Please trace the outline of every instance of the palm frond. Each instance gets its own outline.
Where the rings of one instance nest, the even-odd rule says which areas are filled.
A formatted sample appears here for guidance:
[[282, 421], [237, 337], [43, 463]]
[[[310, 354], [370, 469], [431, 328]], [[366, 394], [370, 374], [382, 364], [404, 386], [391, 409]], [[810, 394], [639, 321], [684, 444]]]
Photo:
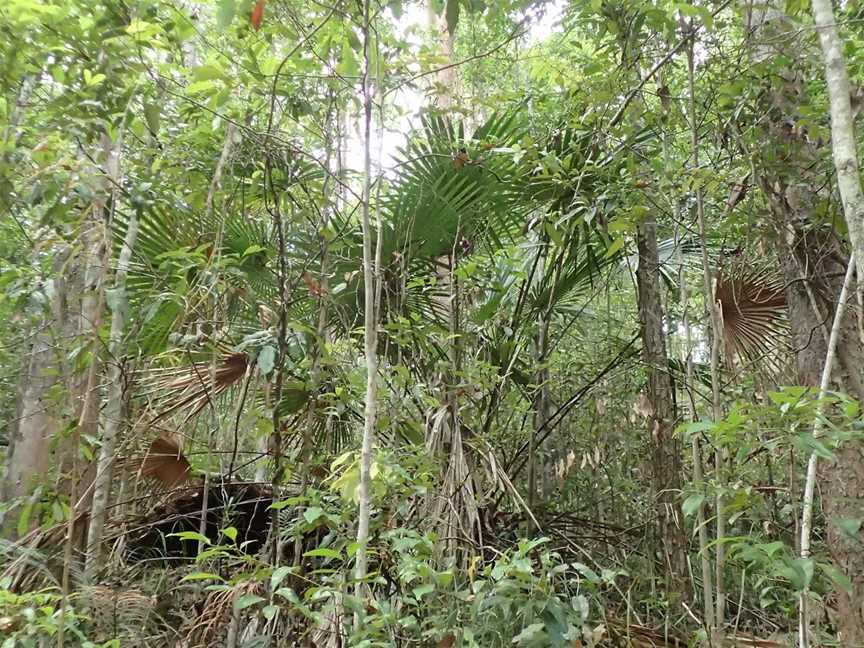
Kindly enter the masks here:
[[770, 269], [757, 268], [743, 263], [737, 263], [718, 272], [715, 289], [714, 298], [721, 311], [723, 336], [727, 355], [733, 358], [755, 361], [777, 351], [788, 332], [788, 323], [786, 319], [786, 299], [782, 278]]
[[218, 361], [211, 377], [212, 362], [197, 362], [187, 366], [162, 372], [149, 382], [150, 389], [145, 395], [151, 397], [151, 406], [158, 408], [155, 416], [151, 420], [151, 424], [181, 411], [187, 412], [184, 421], [188, 421], [202, 411], [209, 403], [241, 380], [246, 373], [249, 366], [249, 357], [244, 353], [232, 353]]

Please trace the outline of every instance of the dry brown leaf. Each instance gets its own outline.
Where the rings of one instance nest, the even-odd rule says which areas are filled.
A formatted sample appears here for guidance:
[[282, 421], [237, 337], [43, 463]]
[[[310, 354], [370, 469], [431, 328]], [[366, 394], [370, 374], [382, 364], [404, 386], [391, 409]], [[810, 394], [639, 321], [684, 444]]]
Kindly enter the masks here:
[[258, 0], [257, 4], [254, 7], [251, 12], [250, 18], [250, 22], [253, 28], [257, 32], [261, 28], [266, 0]]
[[155, 479], [168, 488], [173, 488], [188, 481], [191, 471], [191, 466], [175, 441], [164, 437], [159, 437], [152, 442], [145, 457], [140, 465], [139, 472], [143, 476]]

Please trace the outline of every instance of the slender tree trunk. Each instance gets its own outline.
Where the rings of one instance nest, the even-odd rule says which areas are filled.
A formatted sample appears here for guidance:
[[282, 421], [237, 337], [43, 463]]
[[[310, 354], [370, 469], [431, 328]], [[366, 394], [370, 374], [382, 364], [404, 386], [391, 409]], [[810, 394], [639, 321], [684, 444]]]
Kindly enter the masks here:
[[812, 7], [825, 64], [825, 75], [830, 101], [832, 151], [837, 175], [837, 180], [852, 249], [856, 262], [859, 292], [864, 290], [864, 194], [861, 186], [849, 81], [840, 37], [838, 33], [830, 0], [812, 0]]
[[127, 320], [128, 303], [126, 295], [126, 279], [138, 232], [138, 214], [133, 210], [127, 229], [118, 261], [114, 284], [108, 303], [112, 311], [111, 327], [109, 341], [109, 356], [107, 398], [104, 417], [104, 426], [94, 484], [87, 543], [86, 577], [91, 578], [100, 563], [102, 538], [112, 481], [116, 444], [124, 419], [123, 414], [124, 394], [126, 385], [123, 366], [124, 336]]
[[[364, 69], [362, 82], [364, 143], [364, 169], [361, 212], [363, 240], [364, 314], [364, 337], [366, 372], [367, 376], [364, 424], [360, 463], [359, 505], [355, 578], [357, 582], [356, 593], [358, 600], [363, 599], [364, 583], [368, 567], [367, 547], [371, 512], [371, 498], [370, 489], [372, 457], [377, 419], [377, 328], [375, 302], [375, 280], [377, 268], [373, 267], [372, 233], [370, 217], [372, 92], [371, 86], [370, 51], [372, 37], [370, 21], [370, 0], [363, 0]], [[355, 616], [355, 626], [360, 626], [360, 614]]]
[[[829, 339], [819, 389], [818, 397], [820, 401], [826, 397], [829, 387], [838, 339], [854, 270], [854, 254], [850, 259], [846, 275], [837, 304]], [[818, 454], [814, 451], [810, 457], [807, 468], [802, 509], [800, 552], [801, 558], [805, 560], [810, 558], [810, 540], [813, 512], [813, 506], [818, 460]], [[799, 640], [801, 648], [809, 648], [808, 588], [801, 592], [799, 599]], [[813, 428], [813, 439], [822, 435], [822, 406], [820, 402]]]
[[[723, 418], [722, 403], [720, 389], [720, 362], [722, 334], [722, 325], [718, 306], [714, 298], [711, 275], [711, 270], [707, 253], [705, 212], [703, 192], [701, 181], [697, 181], [696, 194], [697, 217], [701, 248], [704, 299], [709, 317], [711, 346], [710, 365], [712, 392], [712, 418], [716, 422]], [[725, 547], [724, 543], [726, 519], [722, 490], [725, 479], [724, 469], [726, 461], [725, 453], [719, 446], [715, 451], [715, 477], [717, 492], [715, 498], [716, 540], [715, 559], [715, 597], [714, 626], [712, 630], [712, 641], [717, 643], [721, 641], [722, 630], [725, 623]], [[692, 131], [691, 140], [694, 170], [698, 172], [700, 163], [700, 145], [695, 105], [695, 66], [693, 41], [691, 41], [688, 50], [689, 110]]]
[[637, 273], [639, 315], [642, 344], [642, 359], [648, 375], [647, 398], [652, 410], [648, 418], [648, 435], [651, 452], [651, 466], [658, 524], [658, 537], [663, 547], [663, 555], [668, 591], [682, 600], [687, 592], [687, 541], [682, 524], [679, 501], [681, 489], [681, 470], [680, 447], [673, 435], [674, 411], [672, 387], [663, 328], [664, 317], [660, 291], [656, 222], [652, 216], [648, 216], [638, 225], [637, 240], [639, 263]]

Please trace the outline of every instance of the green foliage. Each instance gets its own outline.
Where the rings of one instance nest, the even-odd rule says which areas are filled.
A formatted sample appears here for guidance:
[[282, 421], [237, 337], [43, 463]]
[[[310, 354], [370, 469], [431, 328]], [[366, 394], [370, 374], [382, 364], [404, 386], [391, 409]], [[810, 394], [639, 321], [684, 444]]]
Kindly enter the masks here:
[[49, 641], [54, 641], [63, 618], [68, 639], [74, 641], [83, 648], [119, 648], [119, 644], [114, 641], [96, 644], [88, 640], [82, 630], [86, 617], [79, 614], [72, 606], [68, 604], [62, 618], [59, 610], [61, 597], [59, 591], [53, 588], [17, 594], [10, 589], [11, 579], [5, 578], [0, 583], [0, 647], [5, 648], [39, 648]]

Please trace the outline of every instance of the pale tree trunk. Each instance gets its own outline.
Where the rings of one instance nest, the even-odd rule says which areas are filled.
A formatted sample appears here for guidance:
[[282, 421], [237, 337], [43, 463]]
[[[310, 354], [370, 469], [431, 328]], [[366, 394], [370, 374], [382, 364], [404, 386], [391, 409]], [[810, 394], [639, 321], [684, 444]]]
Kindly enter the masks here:
[[443, 69], [433, 76], [434, 82], [439, 86], [434, 93], [437, 106], [445, 112], [452, 107], [456, 94], [456, 88], [458, 81], [457, 67], [452, 66], [455, 37], [455, 33], [450, 33], [445, 16], [438, 14], [433, 1], [429, 0], [426, 5], [428, 25], [438, 49], [441, 57], [444, 61]]
[[838, 185], [852, 248], [856, 261], [859, 290], [864, 289], [864, 196], [861, 185], [850, 95], [850, 86], [840, 38], [837, 29], [830, 0], [812, 0], [812, 7], [825, 64], [825, 75], [830, 101], [831, 129], [831, 140]]
[[[821, 437], [823, 422], [821, 400], [825, 398], [828, 392], [838, 339], [854, 270], [854, 254], [850, 259], [847, 271], [838, 301], [830, 334], [819, 389], [817, 411], [813, 429], [813, 439]], [[807, 467], [802, 510], [800, 553], [802, 559], [808, 560], [811, 554], [810, 546], [814, 496], [818, 461], [818, 455], [815, 451], [811, 454]], [[799, 641], [801, 648], [808, 648], [809, 640], [808, 589], [806, 587], [799, 595]]]
[[658, 538], [662, 547], [668, 590], [683, 599], [687, 589], [687, 540], [682, 525], [679, 498], [681, 490], [681, 469], [680, 448], [673, 435], [674, 414], [672, 383], [669, 370], [663, 326], [664, 321], [660, 288], [656, 222], [650, 214], [638, 225], [637, 242], [639, 261], [637, 273], [639, 318], [642, 343], [642, 359], [648, 375], [647, 396], [651, 411], [648, 417], [648, 435], [651, 452], [651, 467], [658, 525]]
[[[20, 387], [18, 416], [12, 427], [12, 442], [7, 461], [8, 467], [3, 498], [14, 498], [30, 493], [36, 480], [45, 478], [54, 467], [59, 493], [76, 496], [69, 501], [73, 511], [78, 507], [77, 496], [83, 492], [86, 496], [93, 472], [88, 465], [82, 471], [77, 463], [78, 440], [82, 434], [96, 438], [100, 400], [93, 377], [98, 374], [99, 352], [95, 335], [101, 323], [102, 285], [106, 262], [106, 202], [109, 195], [104, 179], [98, 180], [97, 199], [86, 209], [75, 246], [59, 253], [55, 265], [56, 274], [50, 283], [51, 315], [35, 334]], [[98, 159], [110, 167], [113, 149], [107, 135], [103, 134]], [[85, 371], [77, 370], [68, 357], [72, 348], [90, 364]], [[61, 430], [71, 422], [75, 432], [52, 448]], [[76, 527], [75, 545], [82, 539], [83, 527]], [[102, 173], [94, 169], [94, 179]]]
[[[57, 370], [59, 362], [58, 338], [64, 315], [64, 284], [61, 273], [68, 251], [60, 252], [54, 265], [55, 278], [48, 280], [42, 292], [51, 309], [40, 322], [36, 331], [31, 338], [32, 344], [26, 356], [18, 389], [16, 418], [10, 423], [10, 439], [5, 476], [2, 492], [2, 500], [7, 503], [15, 499], [29, 496], [49, 471], [50, 444], [61, 428], [62, 402], [58, 388], [62, 378]], [[14, 538], [15, 518], [6, 520], [10, 527], [7, 535]]]
[[[703, 292], [710, 325], [711, 352], [710, 359], [710, 370], [712, 390], [712, 419], [718, 423], [723, 417], [723, 413], [720, 386], [720, 366], [722, 335], [722, 324], [718, 306], [714, 298], [710, 266], [707, 251], [704, 200], [701, 180], [697, 180], [696, 191], [696, 205], [701, 251], [703, 286]], [[714, 626], [709, 628], [712, 634], [712, 642], [717, 643], [722, 642], [722, 633], [725, 622], [726, 593], [725, 588], [725, 550], [726, 516], [722, 490], [725, 479], [724, 469], [726, 462], [725, 451], [718, 447], [715, 451], [715, 478], [717, 490], [715, 497], [715, 569], [714, 578], [715, 592], [714, 597], [715, 609], [713, 615]], [[689, 116], [691, 128], [691, 143], [694, 169], [698, 172], [700, 164], [700, 143], [695, 105], [695, 73], [694, 44], [691, 40], [688, 51]]]
[[[61, 466], [68, 467], [68, 475], [64, 474], [65, 484], [60, 488], [69, 494], [70, 511], [67, 519], [61, 587], [62, 594], [57, 647], [64, 648], [66, 608], [71, 586], [71, 572], [79, 557], [76, 552], [85, 550], [86, 532], [84, 519], [79, 522], [78, 513], [89, 506], [87, 501], [92, 494], [90, 487], [95, 474], [95, 466], [89, 464], [82, 467], [79, 458], [79, 448], [82, 435], [97, 438], [101, 400], [101, 393], [98, 378], [101, 372], [101, 351], [99, 336], [106, 296], [104, 284], [109, 254], [109, 238], [107, 233], [110, 217], [107, 202], [112, 196], [116, 201], [116, 193], [113, 189], [120, 152], [106, 132], [100, 137], [101, 159], [106, 172], [95, 169], [100, 190], [83, 224], [80, 237], [81, 251], [73, 267], [81, 280], [80, 299], [75, 305], [70, 323], [74, 327], [75, 341], [80, 349], [90, 353], [86, 372], [70, 370], [68, 383], [77, 423], [61, 457]], [[74, 295], [69, 291], [69, 303], [73, 303]]]
[[[375, 288], [376, 270], [373, 266], [373, 252], [372, 247], [373, 235], [370, 218], [372, 92], [371, 86], [370, 49], [372, 38], [370, 20], [370, 0], [363, 0], [364, 69], [362, 83], [364, 143], [364, 170], [362, 194], [361, 219], [363, 238], [364, 316], [364, 338], [366, 373], [366, 391], [364, 423], [360, 462], [359, 501], [355, 578], [357, 582], [356, 593], [357, 599], [362, 601], [368, 566], [367, 548], [371, 511], [371, 497], [370, 490], [372, 455], [376, 435], [377, 411], [377, 328], [375, 302], [376, 293]], [[355, 617], [355, 627], [361, 625], [359, 612]]]
[[[703, 497], [696, 510], [696, 529], [698, 537], [699, 560], [701, 579], [703, 625], [707, 629], [715, 629], [713, 583], [706, 516], [705, 493], [706, 489], [699, 435], [692, 434], [690, 443], [693, 479], [699, 494]], [[681, 325], [683, 330], [684, 345], [682, 359], [685, 366], [683, 381], [683, 392], [687, 399], [687, 406], [691, 420], [695, 422], [700, 419], [696, 404], [694, 385], [693, 349], [689, 309], [690, 290], [683, 253], [678, 254], [679, 265], [678, 276], [682, 309]], [[661, 107], [667, 113], [671, 108], [671, 100], [665, 80], [666, 76], [661, 70], [657, 77], [658, 93], [661, 99]], [[663, 155], [667, 168], [671, 168], [672, 135], [671, 129], [665, 128], [663, 138]], [[674, 223], [681, 223], [681, 197], [674, 193], [670, 196]]]
[[128, 224], [117, 266], [114, 283], [108, 303], [112, 313], [109, 347], [107, 398], [104, 415], [104, 426], [94, 483], [87, 542], [87, 559], [85, 565], [85, 576], [91, 578], [100, 563], [102, 538], [112, 481], [116, 443], [124, 421], [123, 412], [124, 395], [126, 384], [123, 365], [124, 336], [127, 320], [128, 303], [126, 293], [126, 279], [138, 232], [138, 215], [134, 210]]

